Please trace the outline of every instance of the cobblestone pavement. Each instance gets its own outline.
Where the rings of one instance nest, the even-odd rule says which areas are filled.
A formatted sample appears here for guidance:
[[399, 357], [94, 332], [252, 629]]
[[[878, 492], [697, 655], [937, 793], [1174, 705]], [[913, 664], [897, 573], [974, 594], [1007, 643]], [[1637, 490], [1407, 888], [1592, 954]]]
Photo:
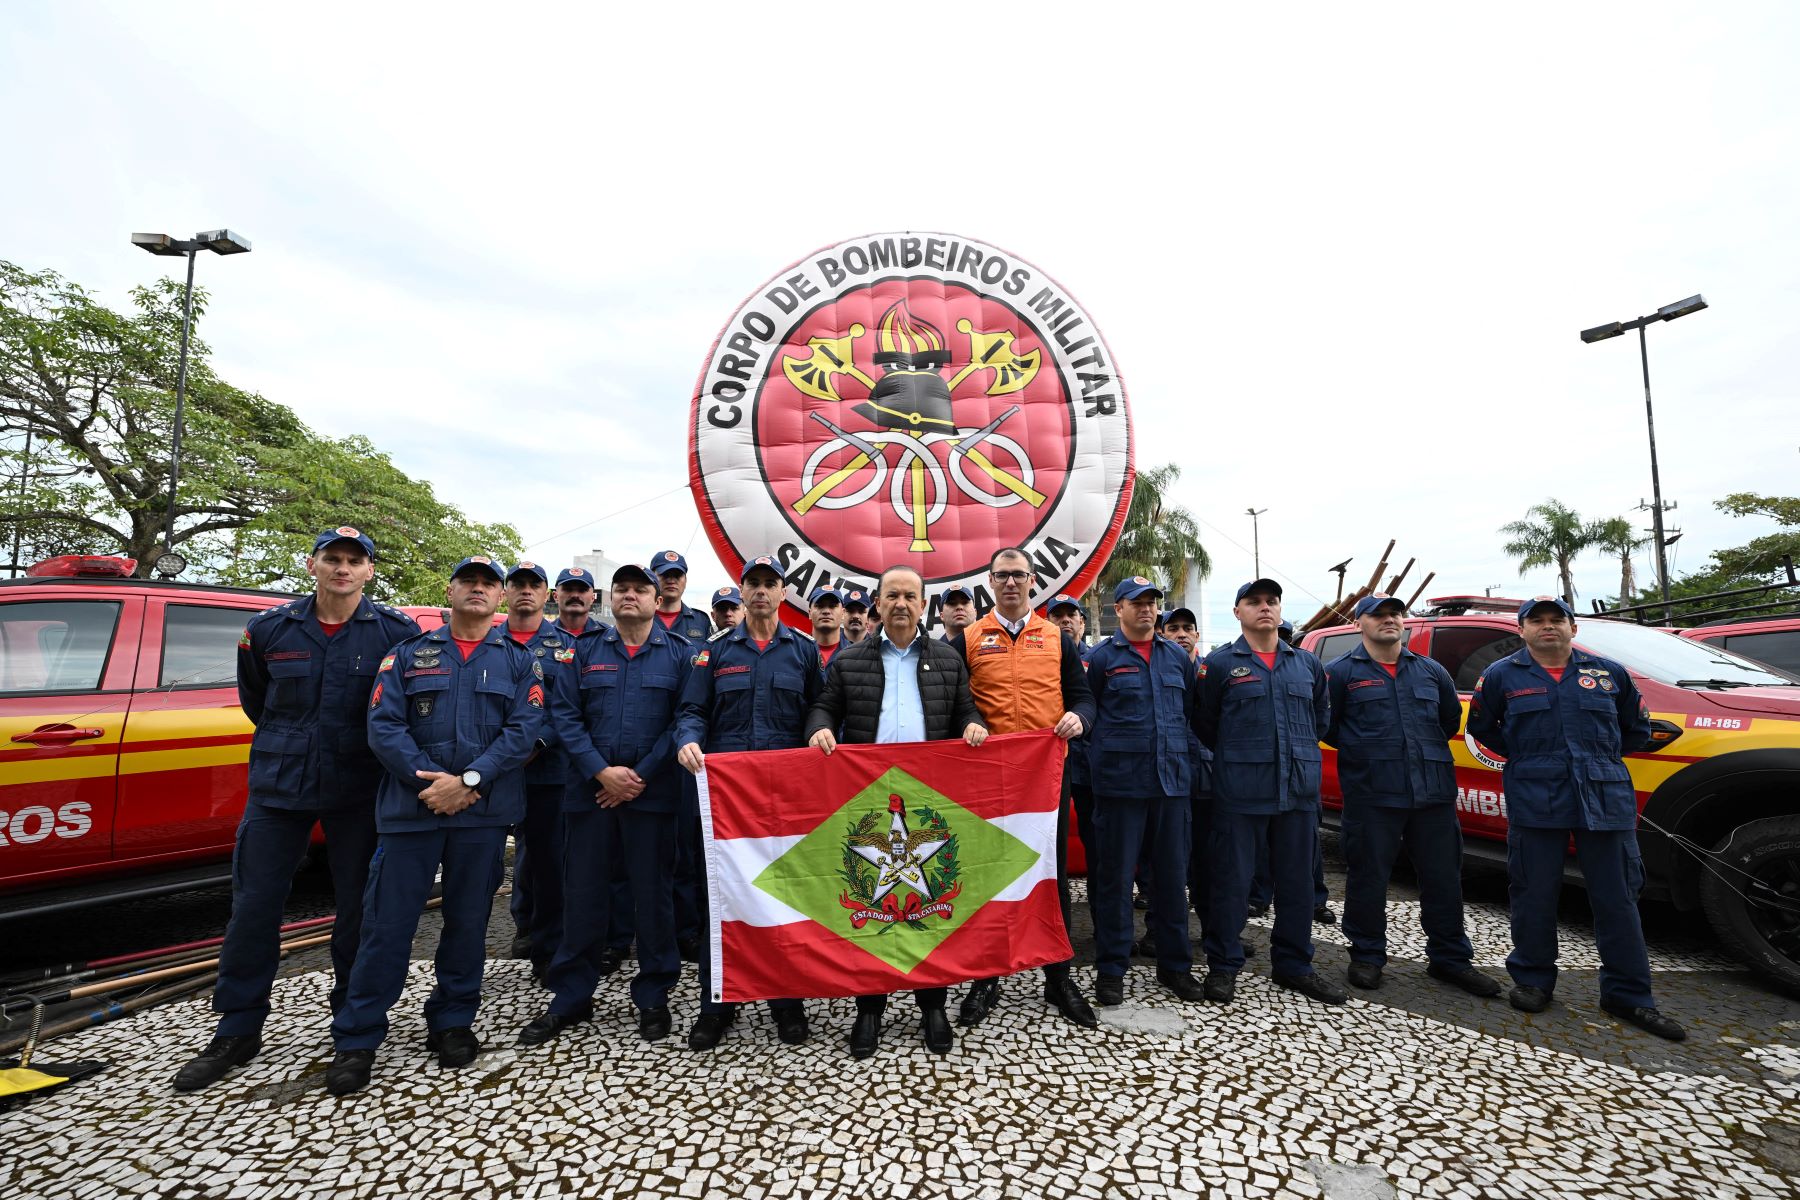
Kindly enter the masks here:
[[[1687, 928], [1657, 931], [1652, 949], [1661, 1006], [1690, 1027], [1688, 1043], [1665, 1044], [1599, 1013], [1591, 934], [1576, 914], [1564, 922], [1564, 972], [1551, 1011], [1533, 1017], [1447, 989], [1425, 977], [1416, 902], [1396, 887], [1388, 984], [1334, 1011], [1270, 986], [1259, 955], [1229, 1009], [1181, 1003], [1155, 985], [1150, 967], [1134, 965], [1123, 1005], [1092, 1032], [1061, 1024], [1040, 1001], [1035, 977], [1009, 981], [1001, 1009], [942, 1059], [923, 1050], [910, 1003], [892, 1005], [876, 1057], [854, 1062], [842, 1045], [853, 1015], [849, 1001], [808, 1002], [815, 1036], [803, 1047], [780, 1046], [765, 1010], [749, 1007], [715, 1053], [690, 1054], [681, 1036], [696, 1007], [692, 966], [676, 999], [676, 1036], [654, 1045], [638, 1041], [622, 973], [602, 982], [597, 1019], [536, 1050], [514, 1046], [514, 1034], [546, 1004], [521, 961], [492, 960], [477, 1032], [489, 1048], [470, 1068], [444, 1073], [424, 1051], [420, 1006], [429, 987], [430, 918], [370, 1092], [339, 1100], [325, 1096], [327, 974], [308, 969], [281, 979], [261, 1057], [206, 1093], [177, 1097], [167, 1081], [211, 1033], [205, 1001], [191, 1001], [54, 1042], [48, 1058], [105, 1058], [111, 1070], [0, 1118], [0, 1194], [11, 1198], [411, 1196], [962, 1197], [1731, 1197], [1800, 1197], [1800, 1006], [1719, 956]], [[1503, 975], [1507, 917], [1495, 887], [1472, 877], [1469, 916], [1478, 965]], [[1347, 959], [1336, 927], [1317, 927], [1319, 969], [1340, 976]], [[500, 899], [490, 934], [496, 948], [511, 934]], [[1268, 920], [1253, 922], [1252, 938], [1266, 946]]]

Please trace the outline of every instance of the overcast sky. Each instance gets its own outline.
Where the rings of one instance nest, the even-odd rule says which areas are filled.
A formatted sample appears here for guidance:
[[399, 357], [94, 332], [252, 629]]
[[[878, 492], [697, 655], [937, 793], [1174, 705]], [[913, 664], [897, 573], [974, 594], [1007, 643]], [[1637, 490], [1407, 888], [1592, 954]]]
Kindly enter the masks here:
[[[1229, 590], [1251, 574], [1249, 506], [1262, 516], [1263, 567], [1289, 585], [1289, 616], [1310, 616], [1344, 557], [1363, 582], [1387, 539], [1438, 576], [1426, 593], [1554, 591], [1552, 571], [1519, 577], [1495, 529], [1550, 496], [1590, 516], [1623, 515], [1651, 492], [1636, 341], [1582, 345], [1576, 332], [1703, 291], [1711, 309], [1649, 331], [1663, 483], [1685, 537], [1671, 549], [1677, 573], [1773, 526], [1717, 513], [1709, 502], [1733, 490], [1795, 493], [1800, 474], [1799, 7], [1787, 4], [1169, 6], [1141, 18], [1125, 5], [673, 6], [115, 5], [10, 3], [0, 61], [8, 172], [0, 194], [0, 258], [60, 272], [122, 307], [129, 287], [180, 266], [131, 249], [129, 233], [231, 227], [254, 241], [252, 255], [199, 262], [213, 305], [202, 330], [226, 379], [289, 405], [323, 434], [364, 433], [478, 519], [513, 521], [538, 561], [599, 548], [619, 560], [674, 546], [694, 561], [693, 599], [721, 581], [685, 486], [685, 421], [694, 379], [717, 330], [750, 289], [808, 250], [858, 233], [906, 229], [960, 232], [1015, 251], [1071, 288], [1106, 332], [1129, 389], [1141, 465], [1181, 463], [1175, 498], [1199, 517], [1216, 565], [1205, 599], [1211, 639], [1231, 633]], [[1583, 600], [1616, 591], [1617, 567], [1596, 554], [1576, 566]]]

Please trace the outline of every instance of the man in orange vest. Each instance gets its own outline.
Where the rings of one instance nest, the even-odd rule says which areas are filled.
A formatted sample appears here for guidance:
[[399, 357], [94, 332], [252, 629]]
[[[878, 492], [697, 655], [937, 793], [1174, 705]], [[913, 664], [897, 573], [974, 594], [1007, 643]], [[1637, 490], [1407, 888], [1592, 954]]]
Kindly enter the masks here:
[[[1077, 645], [1060, 627], [1032, 609], [1030, 599], [1034, 568], [1026, 552], [1009, 546], [991, 556], [989, 582], [996, 607], [947, 641], [965, 657], [969, 669], [971, 694], [991, 735], [1052, 728], [1065, 742], [1083, 734], [1093, 721], [1094, 702]], [[1044, 999], [1073, 1024], [1093, 1028], [1098, 1022], [1088, 1001], [1069, 981], [1069, 962], [1044, 966]], [[999, 979], [975, 980], [961, 1005], [958, 1022], [965, 1027], [979, 1024], [999, 1002]], [[1069, 799], [1066, 771], [1058, 821], [1057, 848], [1058, 883], [1065, 929], [1072, 923], [1066, 857]]]

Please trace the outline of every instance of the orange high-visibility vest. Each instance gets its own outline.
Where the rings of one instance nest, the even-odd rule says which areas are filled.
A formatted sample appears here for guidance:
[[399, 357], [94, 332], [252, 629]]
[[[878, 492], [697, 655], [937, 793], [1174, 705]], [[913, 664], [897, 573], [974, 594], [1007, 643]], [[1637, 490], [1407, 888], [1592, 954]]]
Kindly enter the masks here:
[[964, 631], [972, 697], [990, 734], [1000, 734], [1054, 728], [1064, 711], [1061, 687], [1061, 644], [1063, 635], [1060, 628], [1033, 610], [1015, 640], [1001, 625], [996, 611], [991, 611]]

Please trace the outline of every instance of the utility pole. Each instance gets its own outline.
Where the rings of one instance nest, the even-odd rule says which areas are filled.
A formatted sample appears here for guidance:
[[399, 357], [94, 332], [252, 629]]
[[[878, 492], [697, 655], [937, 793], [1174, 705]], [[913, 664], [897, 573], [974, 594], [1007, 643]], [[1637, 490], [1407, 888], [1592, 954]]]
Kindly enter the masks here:
[[1256, 577], [1261, 579], [1260, 560], [1259, 517], [1268, 511], [1266, 507], [1262, 509], [1248, 508], [1244, 511], [1252, 518], [1253, 526], [1253, 549], [1254, 571]]

